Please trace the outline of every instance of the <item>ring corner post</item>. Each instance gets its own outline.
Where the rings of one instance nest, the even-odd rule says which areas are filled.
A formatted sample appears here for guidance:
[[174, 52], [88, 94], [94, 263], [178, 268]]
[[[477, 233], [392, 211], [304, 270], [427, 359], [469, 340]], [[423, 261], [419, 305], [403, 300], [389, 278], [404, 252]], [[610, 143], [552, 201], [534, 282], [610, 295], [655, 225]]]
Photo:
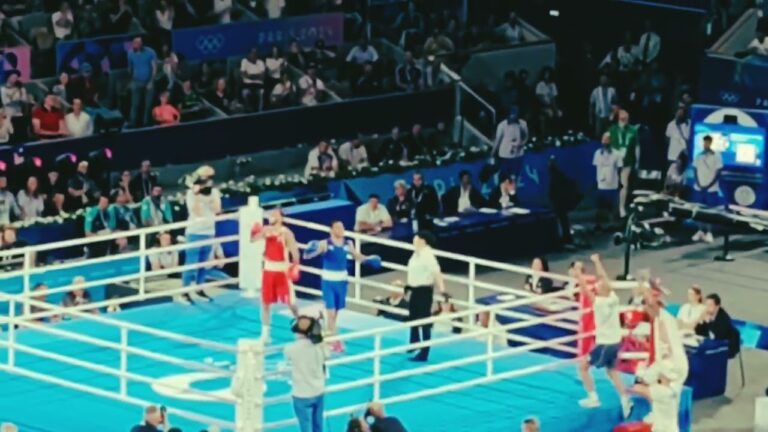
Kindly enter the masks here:
[[239, 214], [239, 256], [238, 269], [240, 285], [242, 292], [242, 297], [247, 298], [255, 298], [260, 288], [264, 242], [260, 240], [253, 241], [251, 234], [254, 225], [263, 223], [264, 212], [260, 205], [258, 196], [249, 196], [247, 205], [241, 208]]

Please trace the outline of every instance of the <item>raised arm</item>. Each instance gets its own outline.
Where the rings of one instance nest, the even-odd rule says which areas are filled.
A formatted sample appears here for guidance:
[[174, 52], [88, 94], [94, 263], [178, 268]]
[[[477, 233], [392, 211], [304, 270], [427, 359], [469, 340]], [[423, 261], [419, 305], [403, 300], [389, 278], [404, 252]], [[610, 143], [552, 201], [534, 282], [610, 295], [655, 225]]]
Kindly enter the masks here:
[[328, 245], [327, 240], [321, 240], [317, 242], [318, 246], [315, 251], [309, 253], [305, 250], [303, 257], [306, 260], [312, 259], [316, 257], [324, 254], [327, 250]]
[[598, 295], [605, 296], [609, 295], [612, 291], [611, 280], [607, 274], [605, 269], [598, 254], [594, 254], [590, 257], [596, 268], [596, 273], [598, 277], [599, 284], [598, 285]]

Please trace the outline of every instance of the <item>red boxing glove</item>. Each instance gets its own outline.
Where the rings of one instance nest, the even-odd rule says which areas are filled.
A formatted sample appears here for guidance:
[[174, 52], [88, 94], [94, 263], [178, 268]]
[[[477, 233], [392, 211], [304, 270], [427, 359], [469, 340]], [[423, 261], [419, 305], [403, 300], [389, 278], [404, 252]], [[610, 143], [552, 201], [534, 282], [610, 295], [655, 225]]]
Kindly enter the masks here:
[[288, 275], [292, 282], [298, 282], [301, 276], [300, 271], [299, 265], [297, 264], [293, 264], [289, 267], [288, 274]]
[[251, 236], [252, 238], [258, 236], [263, 230], [263, 224], [259, 222], [256, 222], [252, 227], [251, 232]]

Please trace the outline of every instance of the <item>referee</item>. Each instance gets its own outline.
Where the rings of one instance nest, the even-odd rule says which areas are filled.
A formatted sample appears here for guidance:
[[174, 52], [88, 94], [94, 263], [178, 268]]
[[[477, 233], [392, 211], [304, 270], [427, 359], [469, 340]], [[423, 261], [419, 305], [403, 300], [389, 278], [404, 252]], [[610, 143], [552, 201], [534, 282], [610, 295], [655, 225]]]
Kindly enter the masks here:
[[[435, 236], [431, 233], [426, 231], [416, 233], [413, 240], [414, 252], [407, 265], [407, 281], [405, 290], [406, 294], [410, 292], [409, 307], [409, 321], [417, 320], [430, 317], [434, 292], [434, 288], [436, 284], [441, 294], [445, 292], [445, 288], [440, 266], [434, 254], [432, 247], [436, 242]], [[430, 341], [432, 324], [417, 326], [412, 326], [410, 332], [410, 344], [417, 343], [421, 341]], [[427, 362], [430, 351], [429, 347], [424, 347], [410, 360], [417, 362]]]

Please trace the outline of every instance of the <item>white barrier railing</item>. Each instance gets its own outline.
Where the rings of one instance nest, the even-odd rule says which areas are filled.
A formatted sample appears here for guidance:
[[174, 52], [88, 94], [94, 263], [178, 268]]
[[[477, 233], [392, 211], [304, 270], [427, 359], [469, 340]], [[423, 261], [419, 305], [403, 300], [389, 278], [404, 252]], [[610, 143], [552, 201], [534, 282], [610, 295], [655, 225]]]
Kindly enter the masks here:
[[[231, 376], [232, 372], [214, 366], [130, 346], [130, 334], [144, 334], [172, 342], [222, 352], [229, 355], [239, 354], [237, 347], [219, 342], [204, 340], [89, 313], [89, 310], [119, 303], [186, 294], [201, 289], [234, 284], [245, 285], [242, 264], [240, 277], [196, 286], [153, 292], [146, 291], [146, 279], [218, 264], [242, 262], [242, 256], [153, 271], [144, 268], [149, 254], [240, 240], [243, 253], [243, 234], [160, 248], [147, 248], [145, 235], [184, 228], [185, 222], [137, 231], [31, 247], [0, 254], [4, 256], [24, 254], [24, 268], [6, 277], [23, 277], [24, 290], [18, 295], [0, 294], [0, 302], [9, 302], [8, 318], [0, 318], [0, 324], [8, 324], [8, 334], [0, 346], [8, 350], [7, 364], [0, 364], [1, 370], [136, 405], [146, 405], [151, 402], [132, 397], [128, 391], [130, 382], [152, 384], [153, 379], [131, 371], [128, 359], [130, 355], [195, 371], [211, 372]], [[545, 324], [576, 332], [575, 321], [582, 311], [572, 308], [543, 317], [508, 310], [544, 301], [575, 307], [575, 303], [567, 297], [575, 293], [573, 289], [538, 296], [524, 290], [478, 280], [477, 267], [483, 267], [518, 274], [535, 274], [528, 268], [436, 250], [437, 257], [466, 262], [469, 267], [467, 276], [445, 275], [445, 280], [466, 287], [467, 300], [453, 299], [454, 304], [464, 309], [450, 314], [333, 336], [328, 341], [373, 340], [373, 351], [333, 359], [328, 362], [329, 369], [373, 361], [373, 371], [370, 377], [329, 386], [326, 395], [369, 386], [374, 399], [390, 403], [406, 401], [447, 391], [458, 390], [557, 367], [566, 361], [509, 372], [498, 372], [494, 366], [494, 360], [544, 348], [577, 354], [570, 344], [587, 335], [575, 334], [546, 341], [515, 335], [509, 331], [537, 324]], [[65, 308], [36, 300], [36, 293], [30, 290], [30, 275], [56, 270], [109, 262], [121, 259], [137, 259], [141, 261], [139, 273], [87, 281], [83, 284], [52, 288], [47, 293], [64, 293], [75, 289], [139, 280], [136, 294], [119, 299]], [[139, 250], [133, 253], [37, 268], [31, 267], [32, 253], [64, 247], [75, 247], [116, 238], [140, 236]], [[485, 351], [473, 356], [391, 373], [382, 373], [382, 358], [414, 349], [436, 347], [479, 338], [485, 343]], [[45, 350], [18, 342], [17, 327], [119, 353], [119, 367], [110, 367]], [[16, 363], [16, 353], [24, 353], [78, 367], [116, 378], [119, 382], [119, 391], [110, 391], [37, 372]], [[382, 384], [414, 376], [444, 371], [476, 363], [484, 363], [485, 371], [480, 377], [382, 399]], [[468, 318], [461, 326], [466, 332], [423, 342], [384, 347], [384, 338], [402, 336], [411, 326], [428, 325], [454, 318]], [[64, 314], [119, 329], [119, 341], [109, 341], [43, 324], [37, 321]], [[389, 292], [402, 291], [400, 287], [363, 277], [358, 263], [350, 280], [354, 287], [348, 300], [351, 304], [403, 314], [402, 310], [366, 300], [362, 292], [364, 288]], [[216, 418], [171, 408], [173, 414], [193, 421], [233, 428], [243, 422]], [[408, 251], [413, 247], [402, 242], [351, 232], [347, 236], [356, 240], [357, 248], [365, 241]], [[501, 294], [513, 294], [514, 298], [483, 307], [476, 303], [478, 288]], [[507, 316], [520, 321], [485, 328], [473, 324], [474, 316], [488, 312], [492, 323], [495, 316]], [[208, 392], [186, 389], [176, 389], [181, 392], [196, 393], [227, 404], [245, 403], [242, 397], [217, 397]], [[328, 233], [329, 227], [286, 217], [286, 223]], [[262, 409], [291, 400], [288, 395], [262, 399], [255, 402]], [[330, 411], [328, 415], [350, 414], [361, 409], [362, 404], [343, 407]], [[513, 348], [497, 349], [494, 341], [499, 338], [525, 344]], [[292, 418], [257, 426], [272, 430], [292, 423]], [[218, 220], [240, 219], [241, 231], [247, 208], [237, 214], [220, 216]], [[570, 278], [553, 273], [536, 272], [536, 276], [571, 282]], [[403, 264], [384, 262], [384, 268], [394, 271], [404, 271]], [[317, 296], [319, 290], [297, 286], [296, 291]], [[262, 354], [279, 351], [284, 347], [268, 347]], [[318, 269], [302, 266], [302, 272], [319, 273]], [[19, 317], [16, 305], [21, 303], [24, 313]], [[262, 373], [261, 380], [273, 374]]]

